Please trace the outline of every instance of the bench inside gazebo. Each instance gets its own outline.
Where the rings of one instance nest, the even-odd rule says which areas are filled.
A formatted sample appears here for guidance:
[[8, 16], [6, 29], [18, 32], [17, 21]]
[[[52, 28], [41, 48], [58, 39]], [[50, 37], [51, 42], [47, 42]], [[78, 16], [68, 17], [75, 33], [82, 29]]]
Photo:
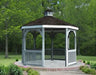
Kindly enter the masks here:
[[[45, 16], [41, 18], [36, 20], [24, 25], [21, 29], [22, 29], [22, 36], [23, 34], [22, 39], [22, 63], [25, 65], [33, 65], [46, 66], [47, 63], [51, 65], [51, 60], [52, 62], [56, 59], [55, 55], [56, 56], [57, 53], [57, 56], [61, 55], [63, 56], [63, 60], [62, 61], [64, 64], [64, 66], [68, 66], [76, 63], [76, 30], [78, 30], [78, 27], [76, 27], [64, 21], [58, 19], [54, 17], [53, 16], [53, 12], [50, 10], [46, 10], [45, 12]], [[66, 49], [54, 49], [54, 42], [53, 40], [56, 34], [58, 34], [59, 33], [63, 33], [65, 35], [65, 39], [61, 41], [64, 41], [65, 43], [64, 48]], [[30, 31], [33, 36], [34, 45], [34, 49], [32, 50], [27, 50], [26, 47], [26, 36]], [[37, 35], [41, 35], [42, 37], [42, 49], [36, 49], [36, 39]], [[49, 49], [45, 49], [45, 34], [48, 34], [51, 40], [51, 48]], [[74, 35], [74, 49], [70, 49], [69, 46], [70, 48], [70, 33], [73, 33]], [[45, 55], [47, 55], [47, 57], [51, 57], [47, 60], [48, 59], [45, 59]], [[59, 62], [60, 64], [61, 60], [57, 58], [58, 64]]]

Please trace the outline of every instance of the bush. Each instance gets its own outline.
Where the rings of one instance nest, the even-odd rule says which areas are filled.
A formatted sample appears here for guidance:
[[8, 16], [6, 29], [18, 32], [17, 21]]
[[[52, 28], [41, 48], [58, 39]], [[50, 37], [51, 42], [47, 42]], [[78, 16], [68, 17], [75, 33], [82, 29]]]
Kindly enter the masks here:
[[96, 62], [95, 64], [91, 64], [91, 68], [92, 68], [96, 69]]
[[90, 65], [90, 61], [88, 61], [87, 64]]
[[86, 72], [88, 68], [88, 66], [84, 66], [81, 70], [86, 73]]
[[87, 66], [81, 66], [80, 69], [81, 70], [86, 73], [89, 74], [96, 75], [96, 70], [94, 69], [92, 69]]
[[22, 70], [17, 66], [13, 64], [12, 63], [9, 67], [9, 75], [23, 75]]
[[85, 67], [84, 66], [80, 66], [80, 70], [83, 70], [81, 69]]
[[90, 74], [95, 75], [96, 75], [96, 70], [94, 69], [90, 69]]
[[8, 74], [8, 70], [5, 66], [1, 65], [0, 68], [0, 75], [7, 75]]
[[26, 71], [26, 73], [28, 68], [22, 68], [21, 67], [22, 71]]
[[31, 68], [27, 68], [26, 71], [27, 73], [30, 69], [31, 71]]
[[16, 61], [19, 61], [17, 58]]
[[[17, 66], [13, 64], [9, 65], [8, 67], [6, 67], [2, 65], [0, 67], [0, 75], [23, 75], [23, 73], [21, 72], [26, 71], [28, 74], [29, 75], [38, 75], [40, 74], [36, 71], [30, 68], [20, 68]], [[23, 70], [24, 71], [22, 71], [22, 70]]]
[[31, 68], [22, 68], [22, 70], [27, 72], [28, 74], [29, 75], [39, 75], [39, 73]]
[[86, 63], [85, 59], [84, 61], [83, 59], [83, 63]]
[[31, 69], [28, 71], [28, 75], [38, 75], [40, 74], [36, 71]]

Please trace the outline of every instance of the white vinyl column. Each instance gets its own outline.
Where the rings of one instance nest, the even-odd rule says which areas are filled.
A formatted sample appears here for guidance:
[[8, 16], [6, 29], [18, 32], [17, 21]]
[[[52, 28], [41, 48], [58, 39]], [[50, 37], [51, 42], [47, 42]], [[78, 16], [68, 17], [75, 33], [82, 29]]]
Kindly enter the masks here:
[[69, 43], [68, 38], [68, 28], [66, 28], [66, 40], [65, 38], [66, 42], [65, 44], [66, 44], [65, 48], [66, 47], [65, 51], [66, 50], [65, 60], [66, 58], [65, 62], [65, 66], [68, 67], [68, 43], [69, 45], [68, 41]]
[[[65, 66], [68, 67], [68, 66], [76, 63], [76, 30], [68, 29], [66, 29], [66, 57]], [[69, 35], [71, 34], [68, 34], [72, 31], [74, 34], [74, 47], [75, 45], [74, 49], [69, 49], [69, 42], [70, 44], [69, 38], [70, 40]]]
[[24, 28], [22, 31], [22, 62], [25, 66], [25, 56], [26, 44], [26, 32]]
[[45, 30], [46, 29], [42, 28], [42, 66], [46, 65], [45, 64]]

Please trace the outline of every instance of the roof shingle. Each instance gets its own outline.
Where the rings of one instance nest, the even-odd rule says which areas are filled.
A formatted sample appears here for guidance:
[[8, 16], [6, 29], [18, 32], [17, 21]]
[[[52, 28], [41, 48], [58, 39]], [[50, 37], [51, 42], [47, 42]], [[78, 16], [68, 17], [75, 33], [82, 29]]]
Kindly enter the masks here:
[[27, 26], [40, 25], [73, 25], [71, 24], [59, 19], [52, 16], [45, 16], [43, 17], [38, 19], [34, 21], [28, 23], [23, 26]]

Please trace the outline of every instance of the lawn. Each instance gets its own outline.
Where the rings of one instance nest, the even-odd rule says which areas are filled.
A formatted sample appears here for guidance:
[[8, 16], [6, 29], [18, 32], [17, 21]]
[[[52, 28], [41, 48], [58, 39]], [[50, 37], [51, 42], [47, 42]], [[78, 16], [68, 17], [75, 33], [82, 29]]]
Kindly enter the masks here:
[[21, 55], [9, 55], [9, 59], [8, 57], [6, 60], [4, 55], [0, 55], [0, 66], [1, 64], [7, 66], [10, 64], [15, 62], [17, 60], [15, 59], [21, 60]]
[[[1, 64], [6, 66], [10, 64], [15, 62], [17, 58], [18, 59], [21, 60], [21, 55], [9, 55], [9, 58], [5, 59], [4, 55], [2, 54], [0, 54], [0, 66]], [[81, 60], [90, 61], [93, 63], [96, 63], [96, 56], [77, 56], [77, 60]], [[61, 55], [60, 58], [62, 59]], [[48, 56], [47, 55], [47, 57], [48, 57]], [[64, 59], [64, 56], [63, 57]], [[58, 56], [58, 58], [59, 58], [59, 57]]]
[[92, 63], [96, 63], [96, 56], [77, 56], [77, 60], [81, 60], [90, 61]]

